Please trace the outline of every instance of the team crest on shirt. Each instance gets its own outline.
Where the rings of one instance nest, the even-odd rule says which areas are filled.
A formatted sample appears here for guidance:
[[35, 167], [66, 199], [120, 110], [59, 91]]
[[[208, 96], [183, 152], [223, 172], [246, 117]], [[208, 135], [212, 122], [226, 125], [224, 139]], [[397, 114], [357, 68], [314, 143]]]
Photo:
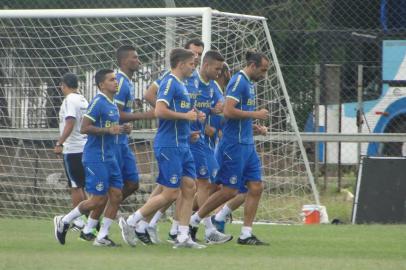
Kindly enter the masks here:
[[196, 78], [194, 81], [194, 85], [197, 89], [199, 85], [199, 82]]
[[214, 89], [212, 88], [210, 88], [210, 98], [213, 98], [214, 93]]
[[231, 176], [229, 180], [230, 184], [234, 184], [233, 185], [237, 183], [237, 177], [238, 176], [234, 175], [232, 176]]
[[176, 174], [175, 174], [169, 179], [171, 180], [169, 180], [171, 184], [176, 184], [178, 182], [178, 178]]
[[255, 91], [253, 86], [251, 86], [250, 89], [250, 94], [253, 95], [255, 94]]
[[201, 175], [205, 175], [207, 172], [207, 167], [205, 166], [201, 166], [199, 169], [199, 174]]
[[104, 189], [104, 185], [103, 182], [99, 182], [96, 186], [96, 190], [98, 191], [102, 191]]
[[110, 110], [108, 114], [108, 116], [114, 116], [115, 114], [113, 110]]

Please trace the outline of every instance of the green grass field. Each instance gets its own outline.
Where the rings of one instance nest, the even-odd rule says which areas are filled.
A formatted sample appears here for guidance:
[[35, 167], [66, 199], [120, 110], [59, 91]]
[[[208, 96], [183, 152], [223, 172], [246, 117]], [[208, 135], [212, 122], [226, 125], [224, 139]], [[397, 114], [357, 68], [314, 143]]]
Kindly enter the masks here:
[[[285, 226], [256, 225], [254, 229], [256, 234], [262, 239], [271, 242], [270, 247], [250, 247], [237, 245], [234, 240], [224, 245], [210, 246], [203, 250], [175, 250], [167, 243], [148, 247], [140, 245], [134, 248], [125, 245], [121, 239], [117, 224], [112, 225], [111, 238], [124, 245], [118, 248], [109, 248], [93, 247], [89, 243], [78, 240], [78, 233], [70, 231], [67, 238], [67, 244], [63, 247], [55, 241], [53, 233], [53, 225], [51, 220], [0, 219], [0, 270], [19, 269], [55, 269], [59, 270], [68, 269], [163, 269], [167, 270], [174, 269], [297, 269], [301, 270], [312, 269], [369, 269], [406, 269], [406, 225], [400, 225], [337, 225], [303, 226], [299, 225]], [[230, 225], [226, 228], [235, 236], [239, 235], [240, 225]], [[161, 238], [164, 239], [169, 227], [168, 222], [160, 225]]]

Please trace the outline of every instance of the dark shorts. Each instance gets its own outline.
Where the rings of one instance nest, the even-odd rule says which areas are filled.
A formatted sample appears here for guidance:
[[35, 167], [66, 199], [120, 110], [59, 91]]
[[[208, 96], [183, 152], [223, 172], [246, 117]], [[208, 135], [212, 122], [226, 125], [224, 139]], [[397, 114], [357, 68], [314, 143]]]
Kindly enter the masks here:
[[69, 187], [74, 188], [83, 188], [85, 185], [85, 175], [83, 166], [82, 161], [82, 153], [72, 153], [68, 154], [64, 154], [63, 157], [65, 171], [68, 181], [68, 183]]

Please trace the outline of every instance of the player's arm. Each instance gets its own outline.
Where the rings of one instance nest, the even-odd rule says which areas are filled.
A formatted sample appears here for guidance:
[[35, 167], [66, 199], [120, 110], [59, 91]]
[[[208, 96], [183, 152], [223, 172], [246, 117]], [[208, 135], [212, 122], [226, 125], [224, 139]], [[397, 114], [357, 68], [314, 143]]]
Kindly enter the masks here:
[[227, 97], [225, 103], [223, 112], [225, 117], [231, 119], [244, 119], [251, 118], [255, 119], [266, 120], [268, 117], [268, 110], [264, 109], [261, 109], [257, 111], [244, 111], [237, 108], [236, 107], [236, 106], [239, 102], [240, 101], [232, 97]]
[[94, 121], [94, 119], [90, 118], [92, 117], [85, 114], [83, 118], [81, 127], [80, 132], [82, 134], [88, 134], [100, 136], [102, 135], [109, 134], [115, 135], [123, 133], [123, 126], [121, 125], [114, 125], [110, 127], [106, 127], [102, 128], [101, 127], [97, 127], [93, 125]]
[[152, 110], [145, 112], [134, 112], [132, 113], [123, 111], [124, 106], [120, 104], [117, 104], [119, 110], [120, 116], [120, 120], [123, 122], [128, 122], [145, 119], [154, 119], [155, 117], [155, 113], [153, 108]]
[[65, 119], [65, 125], [61, 135], [57, 141], [57, 142], [54, 149], [54, 153], [58, 154], [62, 153], [63, 145], [63, 144], [70, 135], [72, 133], [76, 120], [75, 118], [70, 116]]
[[155, 110], [155, 115], [159, 118], [170, 120], [183, 120], [196, 121], [198, 117], [198, 116], [197, 112], [193, 109], [185, 113], [177, 112], [170, 110], [166, 101], [162, 100], [157, 100]]
[[144, 95], [144, 99], [153, 107], [155, 107], [156, 102], [156, 98], [158, 89], [158, 86], [156, 82], [153, 82], [148, 88]]

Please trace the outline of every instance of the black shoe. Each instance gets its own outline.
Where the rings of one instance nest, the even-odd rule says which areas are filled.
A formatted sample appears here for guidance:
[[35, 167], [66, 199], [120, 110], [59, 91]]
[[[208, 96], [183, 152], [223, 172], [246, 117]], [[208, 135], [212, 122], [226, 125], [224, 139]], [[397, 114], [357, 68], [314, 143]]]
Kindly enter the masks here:
[[193, 242], [197, 242], [198, 241], [196, 237], [198, 231], [198, 227], [194, 227], [190, 225], [189, 226], [189, 230], [190, 236]]
[[170, 244], [175, 244], [177, 239], [177, 234], [174, 234], [168, 233], [168, 237], [167, 242], [172, 243]]
[[91, 232], [89, 233], [84, 233], [82, 230], [80, 233], [80, 239], [87, 241], [91, 241], [95, 240], [96, 236], [96, 235]]
[[55, 237], [58, 241], [60, 244], [64, 245], [67, 232], [70, 226], [69, 224], [64, 224], [62, 221], [63, 216], [55, 216], [54, 219], [54, 229]]
[[136, 237], [145, 245], [152, 245], [153, 243], [150, 238], [149, 234], [147, 232], [143, 233], [138, 233], [140, 232], [135, 231]]
[[251, 235], [253, 236], [244, 239], [238, 238], [237, 243], [243, 245], [263, 245], [267, 246], [270, 244], [259, 240], [255, 235]]

